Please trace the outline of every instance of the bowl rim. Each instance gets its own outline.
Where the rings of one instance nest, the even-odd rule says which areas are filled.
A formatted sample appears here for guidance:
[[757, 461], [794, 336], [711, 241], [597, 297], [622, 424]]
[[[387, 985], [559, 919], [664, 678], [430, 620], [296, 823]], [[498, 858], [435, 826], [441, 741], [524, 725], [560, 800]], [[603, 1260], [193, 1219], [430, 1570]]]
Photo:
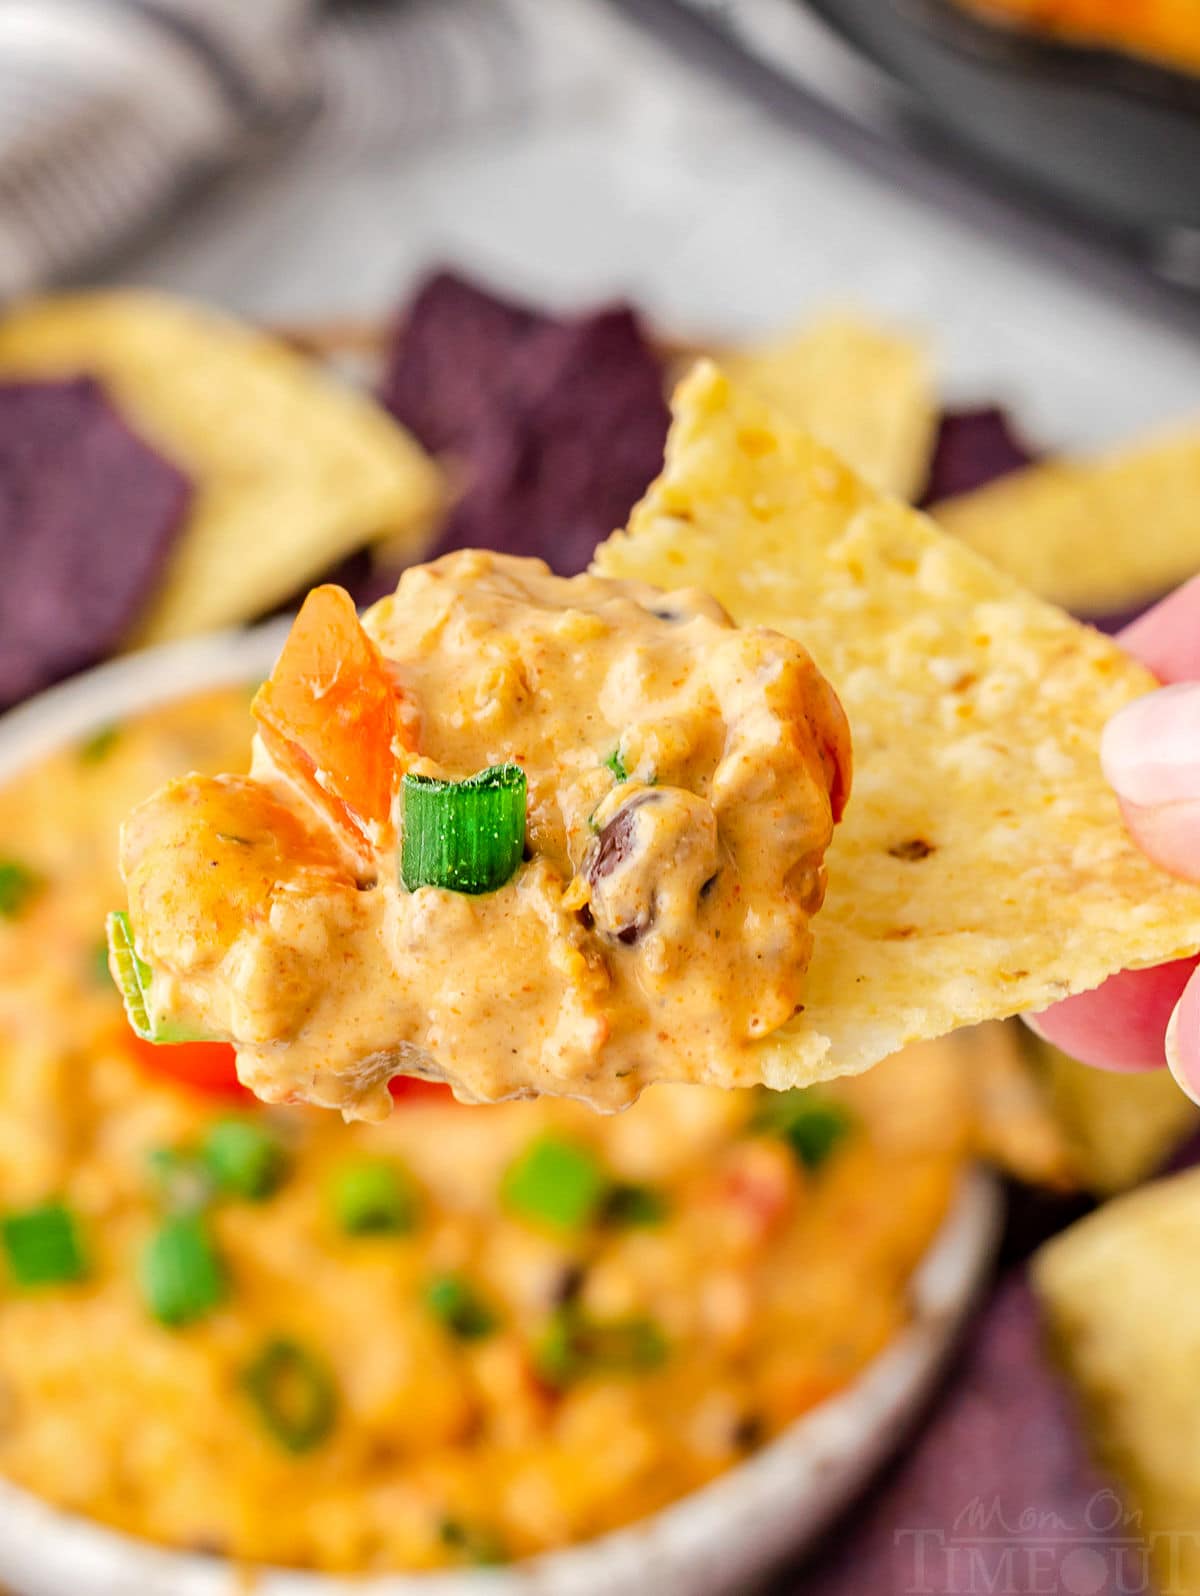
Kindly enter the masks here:
[[[679, 1565], [705, 1569], [752, 1530], [758, 1538], [746, 1551], [762, 1567], [816, 1535], [881, 1463], [930, 1390], [989, 1276], [1000, 1230], [1002, 1201], [996, 1176], [968, 1165], [946, 1215], [909, 1281], [910, 1320], [849, 1386], [804, 1414], [754, 1454], [649, 1516], [594, 1538], [492, 1570], [405, 1572], [348, 1576], [255, 1564], [253, 1590], [263, 1596], [514, 1596], [579, 1596], [641, 1588], [658, 1562], [667, 1577]], [[58, 685], [0, 716], [0, 783], [118, 717], [143, 712], [187, 696], [258, 680], [268, 671], [291, 626], [287, 617], [248, 629], [221, 632], [120, 657]], [[57, 1506], [0, 1477], [0, 1578], [25, 1589], [19, 1568], [35, 1571], [30, 1588], [36, 1592], [87, 1589], [96, 1596], [229, 1596], [241, 1574], [229, 1560], [159, 1546]]]

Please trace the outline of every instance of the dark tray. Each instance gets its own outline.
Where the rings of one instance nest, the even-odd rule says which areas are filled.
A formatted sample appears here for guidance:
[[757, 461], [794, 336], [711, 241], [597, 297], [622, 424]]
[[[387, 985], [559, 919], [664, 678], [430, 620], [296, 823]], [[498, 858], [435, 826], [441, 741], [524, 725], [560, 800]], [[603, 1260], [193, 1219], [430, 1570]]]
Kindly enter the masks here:
[[804, 0], [807, 5], [856, 48], [916, 95], [921, 114], [1028, 184], [1110, 225], [1155, 235], [1178, 228], [1200, 228], [1200, 78], [1109, 50], [1076, 48], [976, 18], [949, 0]]

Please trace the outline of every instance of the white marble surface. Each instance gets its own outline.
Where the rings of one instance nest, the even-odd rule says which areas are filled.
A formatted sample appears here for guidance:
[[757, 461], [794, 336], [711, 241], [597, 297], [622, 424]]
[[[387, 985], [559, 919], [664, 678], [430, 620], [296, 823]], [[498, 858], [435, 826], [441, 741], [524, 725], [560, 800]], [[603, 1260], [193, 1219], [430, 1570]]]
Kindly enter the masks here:
[[618, 18], [599, 0], [528, 0], [554, 61], [553, 86], [534, 110], [415, 149], [361, 151], [334, 159], [292, 154], [266, 160], [197, 201], [166, 234], [122, 263], [120, 274], [211, 297], [251, 314], [275, 318], [379, 313], [395, 304], [414, 275], [432, 261], [451, 261], [548, 300], [571, 304], [614, 292], [631, 295], [668, 329], [725, 332], [770, 328], [826, 302], [857, 302], [897, 318], [927, 334], [952, 397], [995, 396], [1014, 404], [1037, 437], [1066, 447], [1097, 443], [1200, 410], [1200, 345], [1051, 265], [883, 184], [668, 54], [656, 40]]

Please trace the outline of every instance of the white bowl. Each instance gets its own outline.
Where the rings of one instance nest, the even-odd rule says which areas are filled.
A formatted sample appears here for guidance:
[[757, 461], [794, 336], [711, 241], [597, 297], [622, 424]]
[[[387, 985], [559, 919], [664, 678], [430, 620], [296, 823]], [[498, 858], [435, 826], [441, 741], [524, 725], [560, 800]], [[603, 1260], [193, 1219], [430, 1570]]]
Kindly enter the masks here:
[[[639, 1522], [594, 1541], [495, 1570], [344, 1578], [267, 1569], [252, 1583], [255, 1596], [623, 1596], [646, 1590], [664, 1596], [741, 1596], [760, 1573], [813, 1540], [899, 1442], [934, 1382], [988, 1272], [999, 1227], [1000, 1203], [995, 1180], [979, 1171], [969, 1173], [910, 1285], [912, 1320], [851, 1387], [806, 1414], [769, 1445], [704, 1488]], [[0, 1586], [27, 1596], [236, 1596], [247, 1589], [244, 1574], [218, 1559], [160, 1549], [69, 1515], [0, 1480]], [[206, 688], [237, 684], [267, 674], [286, 632], [286, 622], [173, 645], [105, 664], [0, 718], [0, 781], [7, 781], [30, 763], [114, 719]]]

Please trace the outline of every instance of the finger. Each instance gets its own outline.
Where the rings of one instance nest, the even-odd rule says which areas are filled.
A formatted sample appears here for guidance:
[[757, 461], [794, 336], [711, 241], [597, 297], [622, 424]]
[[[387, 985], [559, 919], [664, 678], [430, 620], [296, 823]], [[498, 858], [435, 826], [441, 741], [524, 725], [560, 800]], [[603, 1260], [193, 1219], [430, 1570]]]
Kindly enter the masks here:
[[[1165, 683], [1188, 684], [1155, 692], [1129, 706], [1108, 724], [1102, 742], [1101, 757], [1107, 779], [1116, 791], [1129, 832], [1152, 859], [1174, 874], [1200, 879], [1200, 653], [1200, 580], [1197, 576], [1120, 633], [1120, 644]], [[1026, 1020], [1035, 1032], [1073, 1056], [1100, 1067], [1125, 1070], [1153, 1067], [1168, 1057], [1167, 1028], [1171, 1025], [1173, 1067], [1186, 1091], [1188, 1079], [1200, 1084], [1200, 977], [1188, 984], [1197, 960], [1185, 960], [1148, 970], [1116, 974], [1095, 991], [1069, 998]]]
[[1109, 978], [1096, 990], [1065, 999], [1041, 1013], [1025, 1017], [1035, 1033], [1070, 1055], [1092, 1065], [1114, 1070], [1135, 1071], [1161, 1066], [1166, 1058], [1165, 1040], [1168, 1023], [1200, 959], [1192, 958], [1138, 971], [1123, 971]]
[[1166, 1056], [1173, 1076], [1187, 1095], [1200, 1105], [1200, 976], [1195, 976], [1188, 984], [1171, 1018], [1166, 1039]]
[[1116, 791], [1129, 829], [1144, 851], [1167, 870], [1189, 879], [1200, 879], [1200, 681], [1166, 687], [1130, 704], [1108, 722], [1101, 742], [1101, 760], [1105, 776]]
[[1149, 668], [1160, 681], [1167, 683], [1200, 679], [1200, 575], [1176, 591], [1122, 631], [1118, 639], [1123, 648]]

